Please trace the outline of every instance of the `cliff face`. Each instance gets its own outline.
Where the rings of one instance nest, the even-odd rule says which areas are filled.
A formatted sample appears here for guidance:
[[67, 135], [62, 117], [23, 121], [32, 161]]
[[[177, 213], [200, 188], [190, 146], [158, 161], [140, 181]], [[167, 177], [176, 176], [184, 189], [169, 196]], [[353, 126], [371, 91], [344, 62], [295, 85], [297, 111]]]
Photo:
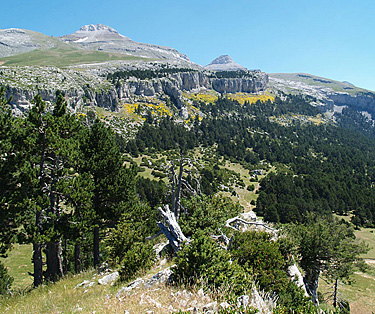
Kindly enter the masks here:
[[371, 113], [375, 112], [375, 94], [371, 93], [363, 94], [352, 95], [343, 93], [340, 93], [336, 94], [332, 94], [328, 96], [336, 105], [347, 106], [353, 107], [358, 110], [363, 111], [367, 111]]
[[22, 68], [18, 68], [16, 73], [13, 68], [6, 73], [20, 78], [12, 81], [6, 79], [6, 75], [0, 76], [0, 84], [6, 85], [6, 98], [12, 98], [11, 103], [16, 109], [23, 111], [28, 108], [32, 99], [39, 93], [45, 101], [53, 102], [56, 98], [56, 91], [60, 90], [63, 92], [71, 108], [76, 108], [86, 103], [97, 106], [107, 108], [113, 111], [117, 110], [117, 104], [126, 99], [136, 96], [155, 96], [164, 94], [170, 97], [179, 110], [185, 105], [181, 95], [181, 91], [196, 92], [202, 89], [212, 89], [221, 93], [234, 93], [241, 92], [256, 93], [266, 90], [268, 82], [268, 75], [261, 72], [256, 72], [251, 77], [239, 78], [215, 78], [210, 72], [196, 71], [180, 72], [168, 75], [167, 77], [142, 80], [131, 78], [114, 85], [101, 76], [71, 71], [67, 74], [62, 70], [53, 70], [49, 69], [48, 73], [40, 68], [34, 72], [29, 69], [28, 76], [22, 73]]

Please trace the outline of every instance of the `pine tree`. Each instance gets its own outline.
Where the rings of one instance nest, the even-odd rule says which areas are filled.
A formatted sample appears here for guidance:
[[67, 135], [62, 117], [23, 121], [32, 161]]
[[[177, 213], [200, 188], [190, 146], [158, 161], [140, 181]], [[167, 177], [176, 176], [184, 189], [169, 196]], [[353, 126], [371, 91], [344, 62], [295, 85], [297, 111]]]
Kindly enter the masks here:
[[17, 229], [17, 219], [20, 208], [19, 204], [20, 188], [18, 181], [20, 162], [22, 159], [22, 139], [25, 135], [22, 127], [22, 120], [13, 116], [8, 101], [5, 97], [5, 88], [1, 86], [0, 91], [0, 172], [0, 214], [1, 218], [0, 223], [0, 256], [5, 256], [12, 243], [14, 242]]
[[90, 174], [93, 181], [93, 190], [92, 203], [93, 209], [92, 224], [94, 240], [93, 246], [94, 266], [98, 267], [100, 260], [100, 251], [99, 247], [100, 237], [100, 228], [104, 226], [116, 223], [121, 215], [123, 204], [134, 198], [135, 190], [135, 170], [125, 168], [123, 158], [115, 142], [115, 138], [111, 130], [97, 119], [89, 130], [88, 130], [82, 145], [83, 161], [81, 172]]
[[[344, 280], [349, 280], [356, 267], [363, 267], [362, 259], [360, 258], [360, 254], [368, 252], [368, 248], [364, 243], [356, 241], [353, 228], [346, 223], [328, 216], [319, 216], [315, 214], [309, 214], [303, 224], [293, 225], [289, 228], [289, 233], [294, 236], [297, 244], [297, 251], [300, 257], [300, 265], [304, 271], [304, 281], [307, 292], [311, 295], [314, 303], [318, 304], [317, 293], [319, 282], [319, 278], [322, 273], [328, 277], [331, 281], [336, 282], [337, 279]], [[337, 295], [337, 289], [334, 293]]]
[[65, 214], [62, 204], [67, 198], [72, 181], [76, 173], [72, 167], [78, 148], [78, 144], [76, 136], [80, 128], [79, 122], [71, 115], [66, 112], [66, 103], [63, 97], [59, 94], [53, 112], [47, 110], [45, 103], [38, 94], [33, 100], [34, 106], [30, 111], [27, 119], [28, 135], [25, 147], [27, 154], [23, 171], [26, 175], [22, 183], [26, 192], [28, 205], [23, 224], [26, 233], [33, 243], [34, 285], [38, 286], [43, 282], [42, 259], [42, 249], [45, 248], [47, 269], [45, 273], [46, 280], [54, 281], [63, 274], [61, 239]]

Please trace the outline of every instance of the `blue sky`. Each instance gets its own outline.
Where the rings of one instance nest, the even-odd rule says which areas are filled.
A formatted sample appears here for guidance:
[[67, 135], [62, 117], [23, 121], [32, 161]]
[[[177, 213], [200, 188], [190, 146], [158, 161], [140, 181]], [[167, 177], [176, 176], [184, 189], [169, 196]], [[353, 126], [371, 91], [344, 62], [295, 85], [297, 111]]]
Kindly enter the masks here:
[[194, 62], [205, 65], [218, 56], [224, 54], [229, 54], [237, 62], [251, 69], [260, 69], [268, 73], [281, 72], [305, 72], [341, 81], [346, 80], [358, 86], [375, 90], [375, 1], [371, 0], [309, 0], [230, 0], [189, 0], [135, 0], [131, 1], [123, 0], [92, 1], [80, 0], [43, 0], [15, 0], [1, 2], [0, 29], [13, 27], [30, 29], [49, 35], [59, 36], [72, 33], [83, 25], [101, 23], [106, 24], [116, 29], [122, 34], [136, 41], [173, 47], [185, 54]]

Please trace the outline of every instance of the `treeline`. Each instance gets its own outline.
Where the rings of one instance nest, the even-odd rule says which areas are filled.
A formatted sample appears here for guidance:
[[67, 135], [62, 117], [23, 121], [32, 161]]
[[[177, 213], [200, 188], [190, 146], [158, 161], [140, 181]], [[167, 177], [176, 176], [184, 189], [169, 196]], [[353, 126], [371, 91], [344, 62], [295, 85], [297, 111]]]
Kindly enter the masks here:
[[188, 68], [159, 68], [161, 69], [153, 70], [138, 70], [118, 71], [114, 72], [107, 75], [107, 79], [113, 82], [120, 80], [118, 79], [122, 79], [126, 80], [132, 77], [142, 80], [166, 77], [171, 74], [186, 72], [195, 72], [196, 70]]
[[218, 71], [208, 76], [211, 78], [250, 78], [254, 77], [254, 71], [242, 70], [239, 70], [235, 71]]
[[200, 145], [206, 147], [217, 145], [217, 154], [231, 160], [239, 163], [252, 170], [261, 160], [275, 165], [282, 164], [287, 166], [287, 174], [279, 173], [268, 177], [262, 183], [257, 208], [258, 213], [266, 216], [271, 221], [280, 222], [300, 221], [306, 212], [313, 211], [325, 213], [334, 212], [341, 214], [354, 213], [353, 221], [358, 225], [366, 225], [371, 226], [375, 224], [375, 198], [373, 188], [373, 182], [375, 175], [375, 148], [372, 138], [361, 132], [327, 123], [318, 125], [293, 120], [286, 126], [273, 122], [270, 117], [280, 117], [284, 115], [314, 115], [320, 112], [318, 108], [311, 106], [307, 99], [297, 96], [290, 96], [284, 101], [278, 98], [273, 102], [259, 102], [255, 104], [242, 106], [235, 101], [225, 98], [220, 98], [214, 103], [201, 108], [208, 116], [200, 122], [195, 121], [189, 130], [177, 124], [171, 119], [165, 119], [158, 124], [152, 123], [145, 123], [134, 140], [127, 144], [128, 151], [136, 155], [150, 149], [159, 150], [172, 149], [178, 147], [192, 148]]

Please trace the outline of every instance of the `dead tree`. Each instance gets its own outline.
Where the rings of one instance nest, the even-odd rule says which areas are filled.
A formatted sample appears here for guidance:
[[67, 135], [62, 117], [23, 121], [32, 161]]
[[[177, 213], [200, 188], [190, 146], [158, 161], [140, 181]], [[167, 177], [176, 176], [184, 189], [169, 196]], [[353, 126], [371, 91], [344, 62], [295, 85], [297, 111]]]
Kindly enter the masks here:
[[[175, 168], [176, 166], [172, 160], [170, 170], [171, 174], [170, 177], [171, 207], [177, 221], [180, 218], [181, 208], [187, 214], [186, 210], [181, 204], [181, 196], [182, 192], [192, 195], [201, 195], [200, 184], [199, 179], [192, 175], [192, 170], [187, 168], [188, 166], [193, 169], [196, 170], [191, 159], [184, 157], [184, 154], [181, 150], [179, 161], [179, 170], [177, 175]], [[183, 176], [184, 172], [191, 175], [191, 178], [195, 181], [196, 185], [196, 190]], [[198, 173], [198, 171], [195, 172]]]
[[160, 207], [159, 206], [158, 210], [164, 219], [167, 225], [167, 226], [163, 223], [162, 222], [158, 222], [157, 224], [161, 230], [165, 235], [168, 239], [171, 246], [176, 253], [179, 249], [181, 244], [186, 241], [190, 241], [186, 238], [178, 224], [175, 214], [170, 210], [168, 205], [164, 205], [164, 210]]
[[[188, 211], [181, 205], [181, 196], [184, 192], [187, 195], [201, 195], [199, 179], [199, 176], [193, 175], [193, 171], [198, 172], [190, 158], [185, 158], [182, 150], [180, 150], [179, 167], [178, 173], [176, 173], [176, 166], [174, 161], [170, 162], [170, 183], [171, 205], [171, 210], [169, 205], [164, 205], [164, 210], [160, 207], [157, 209], [163, 218], [163, 222], [158, 222], [157, 224], [160, 229], [160, 232], [150, 237], [146, 238], [146, 240], [150, 240], [156, 237], [162, 233], [166, 236], [173, 250], [177, 253], [182, 243], [186, 241], [189, 242], [183, 233], [178, 223], [178, 221], [182, 209], [186, 215]], [[191, 179], [196, 182], [196, 188], [193, 188], [191, 184], [183, 177], [184, 173], [190, 175]]]

